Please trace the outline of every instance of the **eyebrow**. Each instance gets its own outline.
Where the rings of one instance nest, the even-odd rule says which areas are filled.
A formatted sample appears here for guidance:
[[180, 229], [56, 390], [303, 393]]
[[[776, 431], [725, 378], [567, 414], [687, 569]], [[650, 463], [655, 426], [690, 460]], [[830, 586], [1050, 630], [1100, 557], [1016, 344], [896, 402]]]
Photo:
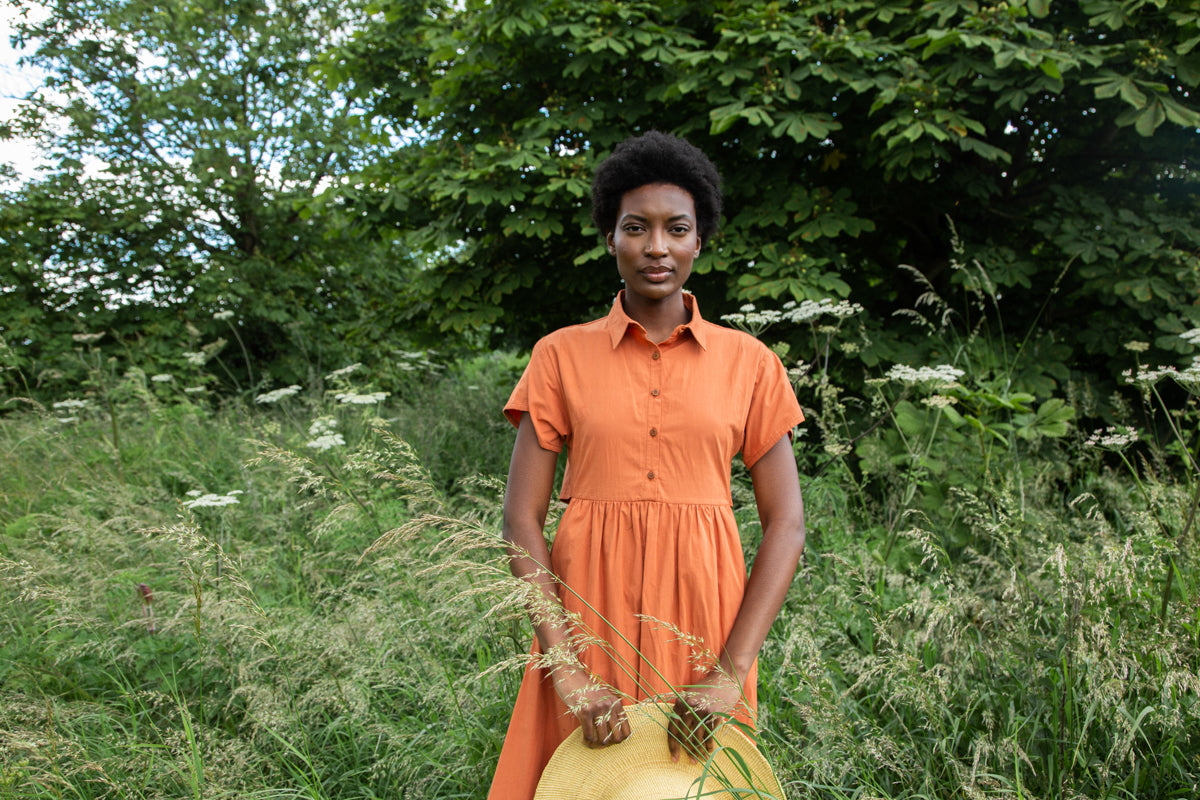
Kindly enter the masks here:
[[[630, 212], [628, 212], [621, 216], [618, 221], [630, 220], [643, 221], [647, 220], [647, 217]], [[682, 220], [692, 221], [692, 215], [685, 213], [671, 216], [667, 220], [667, 222], [672, 222]]]

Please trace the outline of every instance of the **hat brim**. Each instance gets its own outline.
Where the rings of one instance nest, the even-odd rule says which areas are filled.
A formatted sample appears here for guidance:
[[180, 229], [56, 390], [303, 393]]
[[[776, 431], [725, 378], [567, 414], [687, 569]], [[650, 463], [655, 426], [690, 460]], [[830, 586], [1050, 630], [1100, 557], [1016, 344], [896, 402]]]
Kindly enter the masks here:
[[533, 800], [606, 800], [631, 796], [629, 789], [635, 783], [648, 789], [642, 796], [659, 800], [697, 798], [708, 800], [742, 800], [749, 798], [784, 800], [782, 788], [767, 762], [749, 738], [732, 724], [722, 724], [714, 734], [714, 753], [700, 764], [682, 755], [677, 763], [671, 760], [666, 734], [671, 706], [665, 703], [642, 703], [624, 707], [633, 734], [621, 743], [601, 748], [587, 748], [580, 729], [575, 730], [556, 750], [543, 772]]

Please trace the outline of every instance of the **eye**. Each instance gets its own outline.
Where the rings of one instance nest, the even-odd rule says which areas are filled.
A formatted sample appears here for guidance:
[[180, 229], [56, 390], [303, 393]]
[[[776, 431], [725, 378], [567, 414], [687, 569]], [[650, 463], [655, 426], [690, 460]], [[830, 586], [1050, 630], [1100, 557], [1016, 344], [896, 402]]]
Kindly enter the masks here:
[[637, 233], [642, 231], [645, 229], [643, 225], [639, 223], [628, 223], [621, 227], [625, 233]]

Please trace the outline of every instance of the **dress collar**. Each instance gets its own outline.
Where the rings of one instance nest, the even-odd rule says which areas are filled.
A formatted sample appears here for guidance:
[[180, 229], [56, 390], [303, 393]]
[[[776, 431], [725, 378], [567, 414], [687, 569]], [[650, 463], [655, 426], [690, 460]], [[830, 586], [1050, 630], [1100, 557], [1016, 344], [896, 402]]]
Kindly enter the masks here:
[[[609, 335], [614, 350], [632, 327], [642, 329], [641, 325], [628, 316], [623, 307], [624, 290], [621, 290], [614, 301], [612, 309], [604, 322]], [[690, 321], [676, 328], [674, 335], [686, 330], [703, 350], [707, 350], [705, 328], [698, 304], [693, 294], [684, 291], [683, 298], [686, 307], [691, 313]]]

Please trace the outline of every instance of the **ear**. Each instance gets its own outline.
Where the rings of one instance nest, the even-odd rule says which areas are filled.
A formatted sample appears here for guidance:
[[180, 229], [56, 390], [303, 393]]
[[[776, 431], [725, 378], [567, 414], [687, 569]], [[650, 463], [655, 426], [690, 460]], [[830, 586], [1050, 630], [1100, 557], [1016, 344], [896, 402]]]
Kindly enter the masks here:
[[702, 240], [697, 236], [697, 245], [694, 252], [694, 257], [698, 257], [700, 255], [702, 248]]
[[606, 236], [606, 240], [607, 250], [610, 255], [615, 255], [616, 253], [614, 233], [610, 231]]

